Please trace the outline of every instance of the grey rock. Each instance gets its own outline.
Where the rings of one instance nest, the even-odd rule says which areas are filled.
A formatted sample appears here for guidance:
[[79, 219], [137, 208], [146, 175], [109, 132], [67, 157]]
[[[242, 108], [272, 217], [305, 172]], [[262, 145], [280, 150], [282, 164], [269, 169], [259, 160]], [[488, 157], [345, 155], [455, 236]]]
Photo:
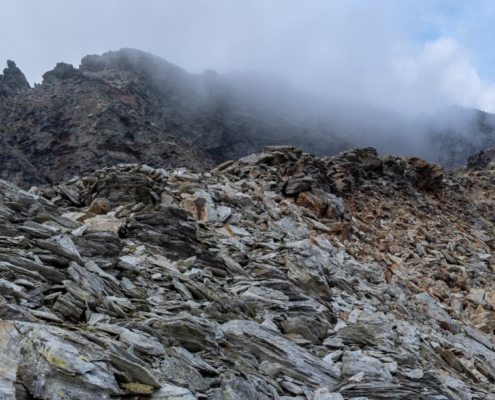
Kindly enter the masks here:
[[105, 400], [121, 393], [105, 356], [102, 357], [103, 349], [88, 341], [75, 333], [66, 332], [62, 329], [35, 324], [20, 322], [15, 323], [4, 321], [0, 325], [0, 343], [2, 356], [0, 386], [0, 393], [7, 399], [15, 399], [14, 381], [18, 380], [24, 385], [31, 395], [39, 398], [70, 399], [89, 399], [97, 397]]
[[366, 355], [358, 351], [349, 351], [344, 353], [342, 367], [342, 376], [348, 378], [358, 374], [364, 371], [364, 376], [370, 377], [376, 379], [390, 379], [392, 376], [384, 364], [377, 359]]
[[209, 386], [202, 376], [197, 370], [178, 358], [172, 357], [166, 357], [159, 366], [163, 377], [172, 382], [183, 382], [187, 384], [190, 390], [204, 392], [208, 390]]
[[212, 391], [210, 392], [213, 399], [217, 399], [226, 400], [231, 399], [246, 400], [255, 398], [261, 400], [268, 400], [269, 398], [259, 390], [257, 390], [261, 388], [255, 386], [254, 384], [242, 378], [229, 375], [221, 381], [222, 391]]
[[[491, 278], [492, 248], [468, 230], [476, 220], [488, 221], [481, 232], [493, 238], [490, 216], [479, 208], [471, 208], [461, 186], [433, 193], [440, 171], [418, 159], [405, 160], [390, 156], [379, 158], [372, 149], [352, 150], [330, 159], [320, 159], [290, 148], [267, 148], [263, 156], [253, 156], [210, 173], [185, 169], [164, 170], [138, 165], [118, 165], [63, 183], [65, 190], [41, 185], [26, 193], [0, 180], [0, 315], [7, 333], [0, 335], [0, 361], [0, 387], [5, 398], [57, 398], [56, 387], [68, 387], [67, 398], [123, 398], [141, 396], [160, 398], [263, 399], [366, 398], [370, 399], [421, 398], [441, 399], [490, 398], [491, 385], [495, 382], [495, 349], [490, 333], [494, 325], [495, 289]], [[96, 199], [101, 199], [108, 217], [118, 222], [119, 230], [111, 233], [89, 222]], [[186, 200], [194, 196], [209, 201], [211, 218], [195, 218]], [[313, 179], [306, 191], [290, 196], [282, 190], [288, 182], [302, 177]], [[54, 78], [75, 72], [63, 65]], [[478, 172], [475, 177], [488, 185], [484, 173]], [[454, 217], [442, 208], [458, 210]], [[469, 187], [481, 189], [469, 178]]]
[[[109, 358], [110, 358], [110, 362], [115, 369], [128, 373], [135, 380], [140, 383], [154, 387], [155, 389], [159, 389], [162, 386], [157, 379], [154, 374], [145, 367], [134, 361], [133, 357], [129, 355], [130, 354], [121, 349], [118, 351], [118, 355], [114, 353], [110, 353]], [[112, 349], [115, 351], [115, 348]]]
[[81, 257], [74, 243], [71, 238], [66, 235], [59, 235], [55, 236], [48, 240], [37, 240], [36, 243], [39, 247], [50, 251], [65, 258], [69, 261], [74, 261], [83, 264]]
[[221, 327], [230, 343], [243, 346], [262, 360], [280, 364], [284, 373], [294, 378], [302, 381], [309, 386], [326, 385], [332, 388], [340, 377], [340, 371], [334, 368], [313, 356], [306, 351], [295, 345], [289, 340], [285, 338], [281, 335], [262, 327], [255, 322], [238, 320], [236, 321], [231, 321]]
[[153, 394], [150, 398], [152, 400], [196, 400], [196, 397], [188, 390], [184, 388], [176, 386], [170, 385], [164, 385], [161, 389]]
[[339, 393], [330, 393], [328, 389], [327, 388], [323, 388], [316, 391], [315, 390], [315, 395], [314, 400], [344, 400], [343, 396]]
[[308, 191], [313, 183], [314, 182], [313, 178], [309, 177], [305, 177], [299, 179], [291, 180], [286, 184], [288, 185], [284, 188], [286, 194], [290, 196], [292, 195], [296, 195], [301, 192]]
[[153, 328], [162, 334], [162, 335], [179, 343], [186, 349], [190, 351], [195, 352], [208, 349], [209, 350], [215, 352], [218, 346], [217, 338], [219, 329], [216, 324], [204, 319], [195, 317], [184, 313], [176, 317], [158, 321], [153, 324]]
[[119, 340], [129, 346], [133, 346], [137, 350], [146, 354], [150, 355], [159, 356], [165, 354], [165, 349], [161, 343], [151, 336], [147, 335], [143, 333], [139, 333], [133, 332], [129, 330], [125, 330], [119, 335]]

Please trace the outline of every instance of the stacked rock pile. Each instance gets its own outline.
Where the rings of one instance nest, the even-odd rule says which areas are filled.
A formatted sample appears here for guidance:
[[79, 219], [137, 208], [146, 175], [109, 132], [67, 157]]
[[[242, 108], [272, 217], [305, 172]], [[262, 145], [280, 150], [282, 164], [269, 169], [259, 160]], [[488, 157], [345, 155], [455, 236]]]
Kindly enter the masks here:
[[493, 279], [492, 171], [489, 166], [446, 175], [441, 168], [416, 158], [379, 157], [373, 149], [350, 150], [331, 158], [317, 158], [292, 147], [266, 147], [263, 153], [224, 163], [208, 173], [184, 169], [155, 169], [142, 165], [117, 165], [54, 187], [33, 187], [28, 193], [0, 180], [0, 397], [7, 399], [214, 399], [317, 400], [342, 399], [495, 399], [495, 286]]

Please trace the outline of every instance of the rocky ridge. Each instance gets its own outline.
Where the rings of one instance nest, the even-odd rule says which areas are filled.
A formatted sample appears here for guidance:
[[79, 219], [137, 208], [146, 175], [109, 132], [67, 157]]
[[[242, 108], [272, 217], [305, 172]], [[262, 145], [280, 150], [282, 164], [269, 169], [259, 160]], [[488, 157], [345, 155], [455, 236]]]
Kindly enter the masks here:
[[351, 147], [375, 146], [381, 154], [417, 155], [451, 170], [464, 166], [468, 156], [495, 145], [495, 115], [484, 112], [453, 107], [433, 115], [410, 120], [391, 111], [381, 110], [365, 104], [306, 93], [275, 77], [249, 72], [220, 74], [210, 70], [200, 74], [191, 74], [160, 58], [133, 48], [84, 57], [79, 68], [59, 62], [54, 69], [43, 74], [43, 82], [31, 88], [21, 70], [10, 60], [0, 79], [0, 178], [26, 189], [33, 185], [56, 184], [76, 176], [87, 176], [96, 169], [121, 163], [143, 163], [155, 168], [172, 167], [194, 167], [203, 171], [230, 159], [237, 159], [261, 150], [266, 145], [293, 145], [318, 156], [331, 156]]
[[[20, 156], [13, 159], [8, 157], [10, 150], [0, 150], [1, 178], [26, 189], [33, 185], [62, 182], [76, 176], [88, 175], [96, 169], [120, 163], [143, 163], [155, 167], [192, 167], [208, 169], [231, 158], [236, 159], [262, 149], [264, 145], [289, 144], [303, 147], [306, 151], [321, 155], [334, 154], [349, 147], [349, 143], [318, 124], [296, 118], [292, 110], [298, 106], [276, 108], [282, 101], [274, 100], [268, 105], [265, 99], [278, 88], [270, 88], [269, 82], [255, 80], [248, 82], [234, 76], [223, 77], [211, 71], [198, 75], [191, 74], [160, 58], [134, 49], [123, 49], [118, 51], [83, 57], [79, 69], [65, 63], [58, 63], [54, 69], [43, 74], [43, 82], [31, 89], [21, 71], [12, 62], [0, 77], [0, 138]], [[295, 99], [297, 105], [303, 104], [304, 100]]]
[[369, 399], [495, 399], [495, 286], [493, 282], [493, 163], [451, 174], [418, 158], [379, 157], [373, 148], [350, 150], [330, 158], [318, 158], [291, 147], [266, 147], [263, 153], [224, 163], [207, 173], [184, 168], [158, 169], [138, 164], [120, 164], [56, 186], [32, 187], [28, 193], [0, 180], [0, 397], [7, 399], [100, 399], [120, 398], [245, 400], [252, 399], [302, 400]]

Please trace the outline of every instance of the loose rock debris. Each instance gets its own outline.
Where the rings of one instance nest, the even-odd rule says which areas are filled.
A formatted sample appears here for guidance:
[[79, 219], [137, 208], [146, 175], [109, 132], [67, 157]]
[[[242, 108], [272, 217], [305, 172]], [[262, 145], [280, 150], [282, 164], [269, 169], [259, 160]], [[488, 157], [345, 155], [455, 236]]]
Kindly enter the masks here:
[[495, 291], [493, 263], [494, 234], [493, 225], [493, 167], [490, 162], [452, 174], [416, 158], [378, 157], [373, 148], [350, 150], [328, 159], [316, 158], [293, 147], [266, 147], [264, 152], [219, 166], [207, 173], [184, 169], [155, 169], [142, 165], [117, 165], [54, 187], [33, 187], [28, 193], [0, 180], [0, 399], [260, 399], [288, 400], [371, 399], [495, 399]]

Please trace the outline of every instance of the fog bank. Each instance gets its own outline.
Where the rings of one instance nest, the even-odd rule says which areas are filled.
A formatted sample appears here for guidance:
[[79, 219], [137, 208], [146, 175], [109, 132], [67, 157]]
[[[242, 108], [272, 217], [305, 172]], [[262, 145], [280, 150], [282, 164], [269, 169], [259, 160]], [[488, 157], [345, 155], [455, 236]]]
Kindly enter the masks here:
[[458, 2], [415, 0], [403, 2], [388, 0], [361, 1], [315, 0], [239, 0], [234, 2], [225, 0], [178, 0], [137, 2], [129, 0], [90, 0], [83, 2], [21, 0], [1, 3], [0, 52], [4, 59], [13, 59], [26, 74], [31, 83], [40, 81], [42, 74], [61, 61], [77, 65], [84, 55], [131, 47], [151, 52], [193, 73], [200, 73], [209, 68], [221, 72], [254, 70], [277, 75], [291, 82], [295, 87], [338, 98], [357, 100], [412, 116], [422, 112], [431, 113], [453, 105], [476, 108], [491, 112], [495, 111], [495, 74], [490, 53], [495, 41], [494, 28], [490, 22], [495, 14], [495, 6], [485, 1]]

